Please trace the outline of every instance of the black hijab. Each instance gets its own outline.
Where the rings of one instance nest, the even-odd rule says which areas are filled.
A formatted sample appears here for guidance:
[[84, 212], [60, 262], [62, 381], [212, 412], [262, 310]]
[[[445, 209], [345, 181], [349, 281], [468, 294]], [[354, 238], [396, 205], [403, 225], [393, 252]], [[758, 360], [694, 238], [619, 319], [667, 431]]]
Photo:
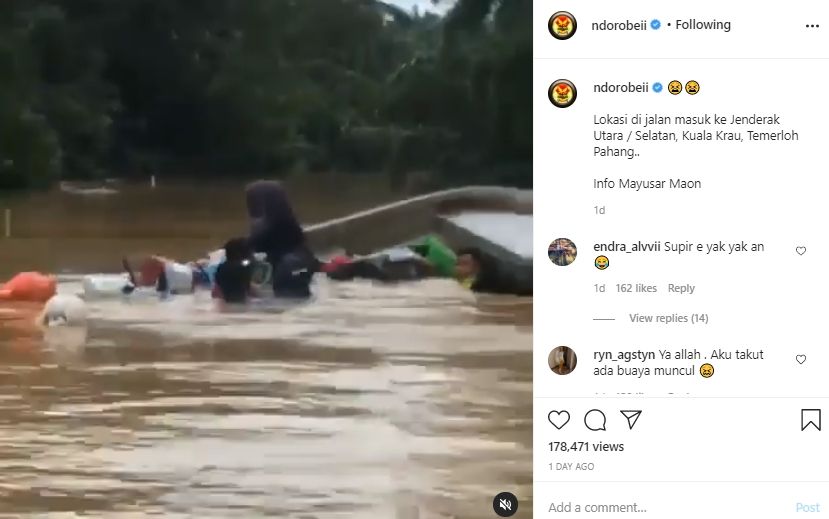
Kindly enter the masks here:
[[281, 256], [297, 249], [305, 244], [305, 236], [285, 193], [280, 184], [274, 181], [257, 181], [248, 185], [246, 189], [247, 208], [251, 221], [251, 233], [249, 242], [254, 251], [267, 253], [272, 262], [278, 260]]

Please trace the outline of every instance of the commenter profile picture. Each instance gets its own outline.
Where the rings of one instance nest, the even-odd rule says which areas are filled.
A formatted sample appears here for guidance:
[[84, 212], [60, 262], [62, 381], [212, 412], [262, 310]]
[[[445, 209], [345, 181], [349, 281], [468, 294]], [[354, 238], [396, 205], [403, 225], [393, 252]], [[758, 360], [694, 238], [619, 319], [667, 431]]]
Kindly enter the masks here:
[[553, 105], [560, 108], [566, 108], [570, 106], [575, 102], [577, 95], [577, 91], [576, 87], [570, 80], [560, 79], [553, 82], [548, 89], [548, 98]]
[[559, 266], [567, 266], [575, 261], [577, 254], [577, 248], [573, 241], [567, 238], [559, 238], [552, 241], [548, 248], [548, 256], [552, 263]]
[[565, 346], [558, 346], [551, 351], [548, 357], [548, 365], [553, 372], [559, 375], [567, 375], [576, 369], [577, 357], [575, 352], [572, 348]]

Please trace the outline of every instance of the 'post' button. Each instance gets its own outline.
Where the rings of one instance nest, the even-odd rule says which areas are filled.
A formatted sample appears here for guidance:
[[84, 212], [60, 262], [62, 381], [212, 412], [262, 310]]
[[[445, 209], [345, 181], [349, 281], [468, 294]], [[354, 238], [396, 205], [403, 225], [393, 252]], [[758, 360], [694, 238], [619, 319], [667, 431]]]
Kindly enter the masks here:
[[796, 505], [796, 512], [801, 513], [799, 512], [808, 513], [821, 513], [821, 507], [820, 503], [808, 503], [798, 502]]

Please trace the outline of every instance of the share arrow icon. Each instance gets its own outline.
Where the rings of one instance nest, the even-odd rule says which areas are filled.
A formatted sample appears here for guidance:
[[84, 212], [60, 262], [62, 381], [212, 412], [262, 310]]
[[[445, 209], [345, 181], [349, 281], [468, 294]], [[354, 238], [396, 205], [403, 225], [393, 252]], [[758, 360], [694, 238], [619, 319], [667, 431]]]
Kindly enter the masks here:
[[632, 430], [635, 424], [636, 424], [642, 413], [642, 410], [620, 410], [621, 414], [627, 419], [629, 427]]

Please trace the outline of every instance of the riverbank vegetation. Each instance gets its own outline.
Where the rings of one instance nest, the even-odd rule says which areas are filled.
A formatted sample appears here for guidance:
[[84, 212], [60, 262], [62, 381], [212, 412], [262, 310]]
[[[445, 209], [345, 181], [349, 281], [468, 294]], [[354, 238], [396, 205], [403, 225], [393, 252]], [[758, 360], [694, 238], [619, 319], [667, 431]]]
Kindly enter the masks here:
[[421, 173], [437, 184], [492, 183], [525, 186], [531, 185], [531, 0], [457, 0], [445, 16], [405, 11], [377, 0], [10, 0], [0, 3], [0, 189], [46, 187], [62, 180], [96, 180], [110, 177], [145, 178], [150, 175], [219, 178], [254, 176], [312, 175], [322, 171], [371, 172], [399, 181]]

